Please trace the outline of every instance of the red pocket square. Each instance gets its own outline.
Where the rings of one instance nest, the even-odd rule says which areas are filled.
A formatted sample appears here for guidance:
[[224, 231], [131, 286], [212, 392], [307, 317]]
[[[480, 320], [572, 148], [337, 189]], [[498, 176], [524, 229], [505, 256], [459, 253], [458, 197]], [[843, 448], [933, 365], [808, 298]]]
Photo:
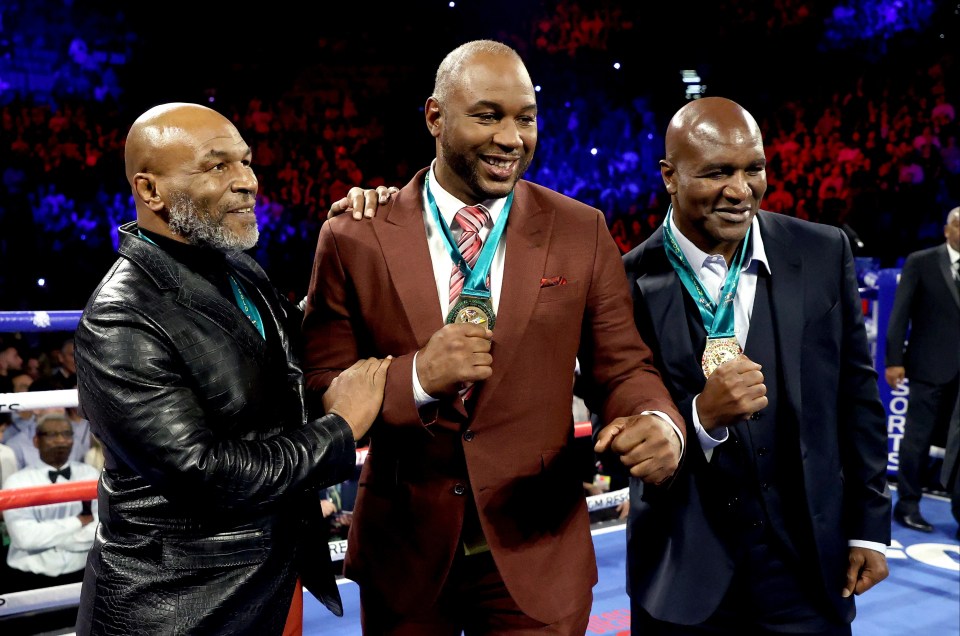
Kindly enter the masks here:
[[540, 283], [541, 288], [567, 284], [567, 280], [562, 276], [554, 276], [547, 278], [541, 278]]

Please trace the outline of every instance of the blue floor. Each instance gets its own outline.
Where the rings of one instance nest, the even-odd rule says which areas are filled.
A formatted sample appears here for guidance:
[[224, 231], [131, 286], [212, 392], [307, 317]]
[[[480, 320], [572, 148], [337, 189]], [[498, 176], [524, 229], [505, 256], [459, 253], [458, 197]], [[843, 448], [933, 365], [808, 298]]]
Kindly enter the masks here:
[[[919, 533], [893, 523], [893, 544], [888, 553], [890, 572], [888, 579], [857, 599], [858, 615], [853, 624], [853, 635], [858, 636], [902, 636], [915, 634], [925, 636], [960, 636], [960, 547], [955, 537], [956, 527], [946, 500], [925, 496], [922, 505], [923, 516], [937, 528], [933, 534]], [[593, 533], [600, 575], [594, 591], [594, 611], [587, 634], [623, 636], [629, 632], [629, 602], [624, 590], [625, 562], [623, 525]], [[354, 636], [360, 634], [358, 587], [350, 580], [341, 580], [340, 590], [344, 603], [345, 615], [340, 618], [333, 616], [309, 594], [304, 595], [304, 635], [309, 636]]]

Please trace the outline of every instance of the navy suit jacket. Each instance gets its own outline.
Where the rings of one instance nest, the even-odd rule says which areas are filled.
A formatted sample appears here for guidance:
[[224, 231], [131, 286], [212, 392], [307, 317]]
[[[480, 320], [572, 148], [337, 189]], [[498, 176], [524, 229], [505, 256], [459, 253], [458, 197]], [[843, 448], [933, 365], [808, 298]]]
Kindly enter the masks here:
[[[946, 243], [908, 255], [901, 274], [887, 330], [886, 366], [905, 366], [907, 378], [933, 384], [943, 384], [954, 378], [960, 366], [960, 356], [954, 354], [960, 350], [960, 294], [954, 281]], [[909, 327], [909, 343], [905, 343]]]
[[[810, 563], [812, 580], [822, 580], [824, 590], [842, 620], [853, 620], [853, 598], [841, 599], [847, 565], [849, 539], [890, 543], [890, 499], [886, 477], [887, 441], [884, 410], [878, 396], [877, 379], [869, 350], [852, 254], [847, 238], [836, 228], [760, 211], [759, 226], [771, 269], [770, 290], [783, 382], [779, 400], [796, 414], [802, 463], [801, 479], [818, 559]], [[628, 586], [632, 601], [660, 620], [682, 624], [702, 623], [715, 611], [731, 581], [735, 567], [732, 546], [725, 544], [714, 470], [701, 449], [693, 429], [692, 402], [706, 383], [688, 326], [683, 286], [666, 257], [661, 229], [623, 258], [634, 299], [635, 320], [644, 340], [653, 348], [655, 363], [688, 425], [686, 458], [671, 488], [643, 491], [642, 481], [631, 479], [631, 510], [628, 529]]]

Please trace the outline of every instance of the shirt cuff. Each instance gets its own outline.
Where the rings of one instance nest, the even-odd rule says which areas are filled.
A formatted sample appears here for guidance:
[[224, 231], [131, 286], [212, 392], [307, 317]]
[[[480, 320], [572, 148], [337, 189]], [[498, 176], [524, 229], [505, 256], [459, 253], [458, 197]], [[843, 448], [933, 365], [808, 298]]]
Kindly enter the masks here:
[[417, 356], [419, 352], [414, 354], [412, 370], [412, 375], [413, 395], [417, 409], [419, 409], [425, 405], [437, 401], [437, 399], [429, 395], [422, 387], [419, 381], [416, 363]]
[[718, 434], [722, 433], [722, 437], [715, 437], [702, 426], [697, 409], [699, 394], [693, 398], [692, 407], [692, 418], [696, 434], [707, 461], [711, 460], [714, 448], [726, 441], [729, 437], [729, 431], [727, 427], [718, 427], [715, 432]]
[[887, 548], [885, 544], [876, 542], [861, 540], [849, 540], [848, 545], [850, 547], [858, 547], [870, 549], [879, 552], [885, 556]]
[[685, 446], [684, 437], [679, 428], [668, 415], [663, 412], [657, 411], [643, 411], [640, 415], [656, 415], [668, 423], [673, 429], [680, 441], [681, 447], [681, 459], [684, 455]]

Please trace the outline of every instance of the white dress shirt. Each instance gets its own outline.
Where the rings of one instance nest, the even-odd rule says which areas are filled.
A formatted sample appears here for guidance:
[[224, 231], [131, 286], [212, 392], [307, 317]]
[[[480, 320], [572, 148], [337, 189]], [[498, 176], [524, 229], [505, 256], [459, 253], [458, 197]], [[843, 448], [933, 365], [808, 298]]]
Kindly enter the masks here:
[[[10, 567], [23, 571], [54, 577], [78, 571], [84, 568], [88, 552], [93, 544], [98, 523], [98, 504], [94, 498], [91, 511], [95, 520], [83, 526], [78, 518], [83, 507], [80, 501], [4, 510], [3, 516], [10, 539], [7, 562]], [[52, 484], [48, 472], [54, 468], [43, 463], [39, 466], [25, 468], [8, 477], [3, 486], [5, 490]], [[71, 482], [97, 480], [100, 472], [86, 464], [70, 460]], [[62, 476], [57, 476], [57, 483], [67, 482]]]
[[0, 487], [2, 487], [3, 482], [11, 475], [18, 470], [15, 452], [3, 443], [0, 443]]

